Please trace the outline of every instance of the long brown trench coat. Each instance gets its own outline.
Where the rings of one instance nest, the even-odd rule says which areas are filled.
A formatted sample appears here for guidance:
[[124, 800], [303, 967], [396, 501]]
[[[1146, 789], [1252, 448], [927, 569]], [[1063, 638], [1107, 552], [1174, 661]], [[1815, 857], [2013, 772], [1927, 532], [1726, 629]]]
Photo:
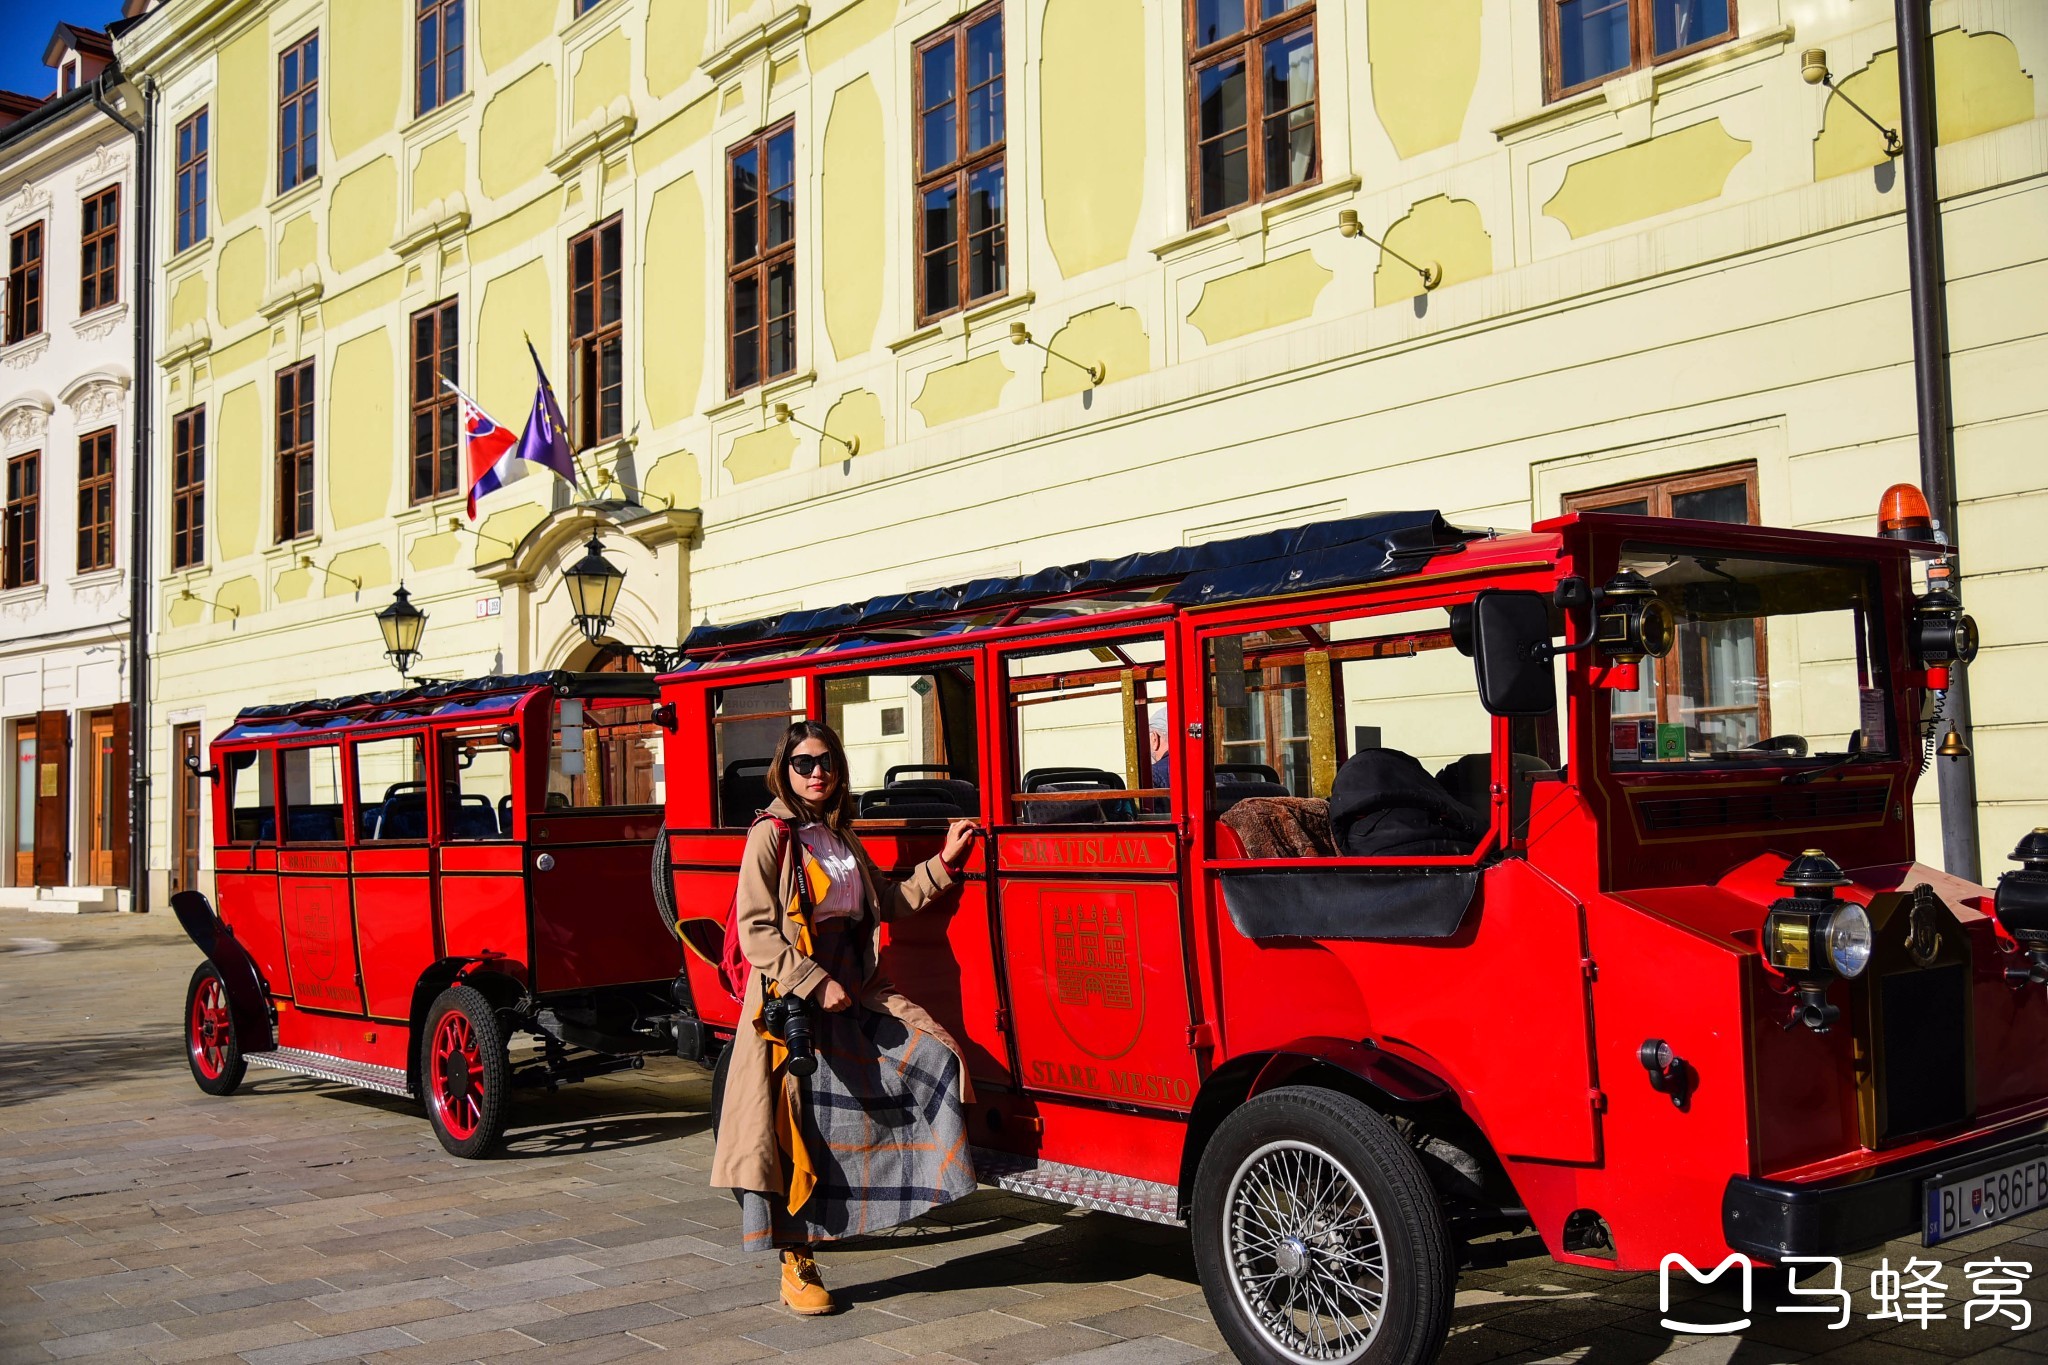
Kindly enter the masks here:
[[[785, 1180], [775, 1138], [773, 1077], [768, 1041], [756, 1028], [766, 979], [803, 998], [811, 999], [827, 977], [826, 971], [796, 948], [797, 930], [787, 911], [795, 899], [798, 857], [785, 858], [775, 826], [765, 819], [752, 826], [739, 872], [736, 907], [743, 951], [753, 967], [730, 1052], [710, 1182], [713, 1186], [784, 1194]], [[860, 840], [849, 830], [840, 833], [861, 867], [866, 890], [866, 937], [862, 951], [863, 984], [857, 998], [858, 1007], [889, 1013], [961, 1056], [960, 1047], [923, 1009], [903, 996], [878, 968], [879, 934], [882, 922], [919, 911], [951, 887], [956, 880], [937, 855], [924, 862], [901, 884], [882, 878]], [[799, 820], [779, 798], [766, 809], [795, 828]], [[959, 1072], [962, 1102], [973, 1099], [963, 1057]], [[797, 1079], [784, 1075], [778, 1083], [795, 1087]]]

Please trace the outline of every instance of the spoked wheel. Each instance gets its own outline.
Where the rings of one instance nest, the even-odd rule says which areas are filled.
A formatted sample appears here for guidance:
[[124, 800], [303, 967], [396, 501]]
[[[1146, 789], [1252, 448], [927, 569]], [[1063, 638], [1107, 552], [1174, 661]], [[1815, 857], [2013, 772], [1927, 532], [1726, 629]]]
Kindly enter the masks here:
[[1195, 1247], [1204, 1292], [1219, 1327], [1241, 1361], [1318, 1365], [1371, 1361], [1416, 1365], [1434, 1358], [1447, 1335], [1456, 1274], [1446, 1230], [1428, 1178], [1411, 1150], [1389, 1124], [1365, 1104], [1336, 1092], [1290, 1086], [1242, 1106], [1219, 1127], [1199, 1167], [1193, 1201]]
[[444, 991], [430, 1008], [422, 1038], [419, 1072], [431, 1123], [444, 1148], [458, 1157], [471, 1158], [484, 1155], [502, 1138], [507, 1118], [510, 1069], [504, 1033], [493, 1008], [483, 995], [469, 986], [454, 986]]
[[246, 1064], [236, 1040], [224, 980], [211, 962], [202, 962], [195, 970], [188, 986], [186, 1017], [188, 1061], [196, 1084], [207, 1094], [224, 1097], [236, 1090], [246, 1074]]

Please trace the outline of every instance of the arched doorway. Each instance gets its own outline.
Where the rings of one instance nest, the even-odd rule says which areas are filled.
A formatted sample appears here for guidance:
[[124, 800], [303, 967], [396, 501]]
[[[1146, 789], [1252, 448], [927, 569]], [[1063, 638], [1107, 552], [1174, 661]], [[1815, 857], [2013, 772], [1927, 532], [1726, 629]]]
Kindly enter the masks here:
[[[662, 802], [660, 761], [661, 733], [648, 703], [581, 703], [582, 763], [559, 764], [550, 789], [549, 805], [558, 805], [557, 792], [573, 807], [652, 805]], [[641, 674], [647, 670], [625, 645], [603, 640], [577, 650], [569, 668], [575, 672]]]

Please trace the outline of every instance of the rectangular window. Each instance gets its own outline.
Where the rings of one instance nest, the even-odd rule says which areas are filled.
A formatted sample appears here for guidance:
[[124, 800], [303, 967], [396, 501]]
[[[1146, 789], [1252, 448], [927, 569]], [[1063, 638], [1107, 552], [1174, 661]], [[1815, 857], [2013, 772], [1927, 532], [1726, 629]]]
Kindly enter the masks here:
[[269, 751], [230, 751], [220, 756], [222, 779], [227, 785], [227, 805], [230, 812], [233, 842], [275, 842], [276, 815], [273, 756]]
[[517, 770], [512, 752], [499, 740], [497, 728], [440, 736], [439, 745], [442, 841], [472, 841], [510, 837], [514, 827], [513, 787]]
[[201, 564], [204, 558], [206, 412], [203, 405], [178, 414], [173, 418], [172, 473], [171, 486], [172, 520], [171, 559], [174, 570]]
[[34, 222], [10, 237], [7, 288], [6, 341], [10, 345], [43, 332], [43, 280], [44, 224]]
[[[344, 808], [341, 786], [341, 753], [339, 744], [281, 750], [278, 755], [286, 809], [285, 843], [318, 843], [341, 842], [345, 836]], [[268, 834], [259, 830], [259, 838], [268, 841]]]
[[792, 120], [733, 147], [728, 154], [729, 275], [728, 280], [729, 389], [735, 393], [795, 370], [795, 261], [794, 129]]
[[176, 208], [175, 251], [182, 252], [208, 236], [208, 109], [201, 108], [179, 124], [176, 130]]
[[319, 37], [317, 31], [283, 53], [280, 58], [279, 97], [279, 193], [290, 190], [318, 175], [317, 145], [319, 121], [318, 57]]
[[39, 581], [39, 451], [12, 456], [7, 462], [4, 534], [4, 567], [0, 567], [0, 586], [9, 589], [32, 585]]
[[652, 707], [646, 702], [569, 698], [557, 701], [545, 811], [659, 805], [665, 798], [662, 730], [654, 719]]
[[307, 360], [277, 374], [276, 505], [276, 539], [281, 542], [309, 534], [314, 530], [314, 361]]
[[[746, 827], [771, 798], [766, 773], [787, 726], [807, 717], [805, 680], [800, 678], [718, 690], [712, 695], [714, 754], [717, 782], [718, 824], [727, 827]], [[564, 752], [564, 762], [573, 761], [579, 774], [583, 770], [584, 758]]]
[[84, 200], [82, 206], [80, 313], [84, 314], [118, 302], [119, 212], [119, 186], [110, 186]]
[[464, 0], [417, 0], [416, 27], [416, 114], [425, 114], [461, 94], [464, 89]]
[[1592, 86], [1621, 73], [1654, 65], [1727, 40], [1736, 33], [1735, 0], [1541, 0], [1545, 20], [1546, 86], [1553, 100]]
[[459, 484], [459, 405], [456, 395], [443, 383], [457, 380], [458, 344], [458, 304], [452, 298], [414, 314], [411, 320], [412, 354], [412, 473], [410, 499], [416, 503], [456, 492]]
[[426, 778], [423, 741], [415, 734], [355, 743], [353, 747], [360, 841], [424, 841], [427, 836]]
[[1007, 287], [1004, 48], [1001, 4], [987, 4], [922, 41], [916, 51], [920, 322], [1004, 293]]
[[823, 678], [820, 685], [825, 720], [841, 737], [850, 768], [845, 778], [855, 795], [857, 816], [864, 820], [946, 819], [981, 815], [975, 675], [971, 660], [887, 672]]
[[1007, 695], [1016, 765], [1010, 784], [1015, 821], [1022, 824], [1097, 824], [1170, 819], [1170, 762], [1165, 746], [1152, 740], [1151, 715], [1169, 704], [1164, 645], [1158, 635], [1136, 639], [1071, 646], [1007, 659]]
[[1191, 221], [1203, 222], [1247, 203], [1264, 200], [1315, 182], [1320, 178], [1314, 0], [1184, 0], [1189, 8]]
[[572, 440], [579, 451], [621, 434], [623, 375], [621, 220], [616, 216], [574, 238], [570, 244], [571, 389], [569, 419]]
[[77, 535], [77, 571], [81, 573], [110, 568], [114, 562], [114, 429], [108, 428], [82, 437], [79, 446], [79, 477]]

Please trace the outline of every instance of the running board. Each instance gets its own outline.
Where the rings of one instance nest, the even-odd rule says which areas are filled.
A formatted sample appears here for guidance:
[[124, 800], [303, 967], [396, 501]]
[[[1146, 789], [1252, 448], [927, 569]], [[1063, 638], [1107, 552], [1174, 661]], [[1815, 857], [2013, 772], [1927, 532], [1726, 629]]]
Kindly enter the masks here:
[[324, 1080], [408, 1098], [413, 1094], [406, 1071], [283, 1046], [270, 1051], [244, 1054], [247, 1062]]
[[1183, 1227], [1178, 1190], [1173, 1186], [977, 1147], [972, 1151], [978, 1177], [984, 1182], [1018, 1194], [1092, 1210], [1106, 1211], [1154, 1223]]

